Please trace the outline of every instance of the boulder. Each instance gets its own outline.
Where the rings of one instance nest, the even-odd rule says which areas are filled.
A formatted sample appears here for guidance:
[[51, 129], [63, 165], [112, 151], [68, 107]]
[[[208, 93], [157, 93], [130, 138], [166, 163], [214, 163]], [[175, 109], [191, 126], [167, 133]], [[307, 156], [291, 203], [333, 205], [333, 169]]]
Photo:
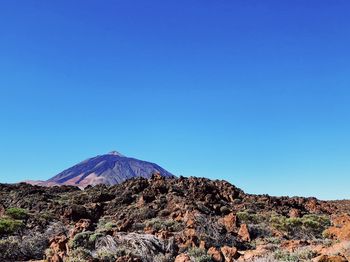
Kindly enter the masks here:
[[214, 247], [213, 247], [209, 248], [209, 249], [207, 253], [211, 256], [213, 261], [218, 262], [223, 262], [224, 260], [223, 256], [221, 252], [218, 248]]
[[247, 224], [241, 224], [240, 228], [238, 232], [238, 234], [243, 241], [251, 242], [251, 238]]
[[175, 262], [191, 262], [191, 261], [190, 257], [186, 254], [183, 253], [179, 255], [175, 258]]
[[74, 226], [70, 233], [70, 237], [72, 237], [78, 233], [80, 233], [89, 230], [91, 225], [91, 220], [89, 219], [80, 219]]
[[225, 246], [221, 248], [221, 251], [223, 255], [225, 262], [233, 262], [236, 257], [237, 259], [238, 251], [237, 253], [237, 249], [238, 248]]
[[232, 233], [236, 231], [237, 227], [236, 222], [237, 224], [237, 219], [235, 214], [231, 213], [230, 213], [219, 220], [220, 223], [224, 225], [227, 231], [228, 232]]
[[53, 237], [49, 242], [49, 247], [51, 250], [53, 254], [51, 257], [48, 257], [48, 260], [52, 262], [59, 262], [64, 261], [64, 259], [68, 251], [68, 243], [69, 239], [64, 235], [60, 235]]

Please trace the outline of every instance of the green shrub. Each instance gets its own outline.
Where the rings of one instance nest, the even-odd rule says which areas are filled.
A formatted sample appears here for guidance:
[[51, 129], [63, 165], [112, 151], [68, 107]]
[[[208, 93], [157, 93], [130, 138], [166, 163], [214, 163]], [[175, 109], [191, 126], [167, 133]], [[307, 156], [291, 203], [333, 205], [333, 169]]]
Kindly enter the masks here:
[[115, 222], [109, 221], [111, 222], [107, 222], [104, 227], [105, 229], [105, 230], [109, 231], [112, 230], [112, 229], [117, 227], [117, 224]]
[[252, 213], [250, 213], [246, 211], [241, 211], [243, 212], [238, 212], [236, 215], [240, 223], [251, 224], [255, 224], [259, 223], [261, 219], [260, 220], [258, 214]]
[[292, 262], [299, 262], [299, 259], [296, 254], [288, 252], [289, 251], [286, 251], [278, 250], [274, 252], [274, 258], [279, 261]]
[[64, 261], [71, 262], [83, 262], [88, 261], [92, 258], [91, 253], [90, 251], [83, 248], [78, 248], [76, 249], [71, 251], [68, 258]]
[[38, 260], [42, 259], [45, 249], [48, 245], [48, 240], [41, 234], [37, 233], [26, 237], [16, 236], [7, 236], [6, 238], [0, 239], [0, 261], [23, 261], [29, 259], [29, 258], [33, 260]]
[[171, 254], [165, 254], [165, 255], [161, 253], [156, 255], [153, 258], [153, 262], [170, 262], [174, 261], [174, 259]]
[[97, 239], [104, 236], [104, 234], [100, 233], [93, 233], [93, 234], [89, 236], [89, 242], [94, 243], [95, 243]]
[[0, 219], [0, 235], [9, 234], [11, 234], [17, 231], [24, 226], [23, 222], [21, 221], [8, 218], [4, 218]]
[[322, 234], [326, 228], [330, 226], [330, 222], [329, 218], [325, 216], [315, 215], [306, 215], [300, 218], [289, 218], [282, 216], [278, 215], [274, 215], [270, 218], [270, 222], [273, 227], [290, 235], [293, 236], [312, 238], [322, 238]]
[[318, 254], [312, 251], [312, 250], [304, 248], [300, 248], [302, 249], [295, 250], [294, 252], [290, 252], [283, 250], [279, 250], [275, 251], [273, 255], [276, 260], [279, 261], [293, 262], [306, 261], [310, 261]]
[[98, 223], [97, 227], [97, 231], [102, 232], [111, 231], [116, 228], [117, 228], [117, 224], [116, 222], [111, 220], [107, 218], [101, 218]]
[[323, 231], [331, 225], [330, 219], [326, 216], [314, 215], [304, 215], [302, 219], [303, 227], [315, 233], [316, 234], [321, 235]]
[[117, 259], [116, 258], [125, 256], [130, 255], [132, 255], [132, 253], [126, 249], [122, 247], [118, 247], [117, 250], [113, 251], [103, 250], [98, 250], [97, 252], [97, 256], [100, 260], [98, 261], [113, 261], [113, 262]]
[[265, 239], [268, 243], [277, 245], [281, 244], [281, 239], [277, 237], [269, 237], [265, 238]]
[[28, 214], [26, 210], [21, 208], [8, 208], [6, 211], [6, 215], [7, 215], [14, 219], [21, 220], [26, 219], [28, 216]]
[[206, 253], [208, 252], [204, 249], [198, 248], [192, 248], [188, 250], [188, 255], [190, 256], [193, 261], [198, 262], [211, 262], [212, 260], [211, 256]]
[[183, 225], [178, 222], [174, 220], [170, 219], [166, 220], [162, 220], [158, 218], [154, 218], [154, 219], [149, 220], [145, 223], [147, 227], [151, 227], [155, 230], [157, 231], [164, 230], [168, 230], [173, 232], [177, 232], [183, 229]]
[[273, 227], [274, 227], [279, 230], [290, 233], [294, 230], [301, 227], [302, 225], [302, 220], [299, 218], [289, 218], [282, 216], [272, 216], [270, 221]]
[[73, 240], [70, 241], [70, 245], [72, 249], [75, 249], [83, 247], [88, 249], [91, 248], [94, 243], [94, 241], [91, 241], [95, 238], [93, 237], [94, 233], [90, 231], [87, 231], [76, 234], [73, 239]]
[[151, 219], [155, 217], [156, 217], [157, 213], [156, 211], [147, 207], [142, 207], [137, 210], [137, 218], [143, 220]]
[[296, 251], [296, 253], [299, 258], [299, 260], [306, 261], [310, 261], [317, 256], [317, 253], [316, 252], [309, 249], [307, 249], [303, 248], [305, 249], [300, 249]]
[[49, 212], [43, 212], [41, 213], [40, 214], [40, 218], [44, 220], [45, 221], [49, 221], [54, 219], [55, 217], [55, 215], [53, 213]]
[[198, 248], [194, 247], [196, 248], [191, 248], [187, 251], [189, 256], [194, 257], [203, 256], [201, 255], [206, 255], [207, 253], [205, 249]]

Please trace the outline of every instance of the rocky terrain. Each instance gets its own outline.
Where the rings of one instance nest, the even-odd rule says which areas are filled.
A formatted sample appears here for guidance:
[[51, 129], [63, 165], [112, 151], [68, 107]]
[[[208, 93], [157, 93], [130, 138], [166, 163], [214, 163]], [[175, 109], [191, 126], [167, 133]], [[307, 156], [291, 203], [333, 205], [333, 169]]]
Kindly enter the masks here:
[[166, 261], [185, 262], [226, 261], [350, 261], [350, 217], [346, 203], [320, 201], [314, 198], [289, 197], [271, 197], [267, 195], [249, 195], [225, 181], [214, 181], [202, 178], [166, 178], [156, 173], [150, 179], [140, 178], [128, 180], [121, 184], [112, 186], [100, 185], [87, 187], [83, 190], [72, 186], [64, 186], [44, 187], [22, 183], [14, 185], [0, 184], [0, 261], [22, 261], [37, 260], [57, 262], [62, 261], [152, 261], [161, 262]]

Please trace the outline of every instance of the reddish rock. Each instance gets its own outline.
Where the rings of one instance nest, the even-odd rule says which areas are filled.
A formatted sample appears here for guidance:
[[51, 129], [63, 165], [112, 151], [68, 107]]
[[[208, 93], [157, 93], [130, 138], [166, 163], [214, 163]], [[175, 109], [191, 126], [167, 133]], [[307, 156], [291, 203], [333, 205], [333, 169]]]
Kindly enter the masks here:
[[151, 227], [145, 227], [144, 229], [144, 233], [147, 234], [155, 234], [155, 230], [150, 226]]
[[198, 238], [195, 229], [187, 229], [183, 231], [183, 237], [177, 236], [177, 242], [179, 247], [187, 249], [188, 248], [197, 247], [198, 245]]
[[237, 223], [237, 219], [235, 214], [231, 213], [222, 218], [219, 222], [223, 224], [228, 232], [234, 233], [237, 228], [236, 223]]
[[241, 224], [240, 228], [238, 232], [238, 234], [244, 242], [245, 241], [250, 242], [251, 240], [250, 234], [249, 231], [247, 224]]
[[70, 237], [72, 237], [78, 233], [80, 233], [89, 230], [91, 225], [91, 220], [89, 219], [80, 219], [75, 225], [73, 229], [72, 229], [70, 233]]
[[328, 237], [342, 241], [350, 241], [350, 215], [346, 214], [345, 214], [333, 217], [332, 221], [334, 226], [331, 227], [326, 230], [325, 233]]
[[223, 262], [224, 260], [223, 256], [221, 252], [218, 248], [214, 247], [213, 247], [209, 248], [209, 249], [207, 253], [211, 256], [213, 261], [218, 262]]
[[293, 208], [291, 209], [290, 209], [289, 213], [289, 217], [292, 218], [297, 218], [301, 217], [301, 213], [300, 210], [296, 209], [297, 208]]
[[185, 242], [184, 247], [189, 248], [193, 248], [197, 247], [197, 238], [198, 237], [194, 236], [192, 237], [191, 237]]
[[204, 249], [206, 249], [206, 242], [202, 240], [200, 242], [199, 248]]
[[221, 251], [224, 257], [225, 262], [233, 262], [236, 257], [237, 259], [238, 251], [237, 253], [237, 249], [238, 248], [225, 246], [221, 248]]
[[64, 261], [64, 257], [66, 256], [68, 249], [68, 241], [69, 239], [64, 235], [58, 235], [60, 236], [56, 236], [49, 241], [49, 246], [53, 253], [53, 256], [49, 258], [48, 257], [49, 261], [55, 262], [59, 262]]
[[305, 206], [308, 210], [312, 212], [316, 212], [319, 211], [320, 208], [318, 203], [316, 199], [312, 199], [308, 200]]
[[350, 260], [350, 251], [349, 246], [350, 242], [348, 241], [337, 241], [330, 246], [325, 246], [321, 244], [312, 247], [312, 251], [320, 255], [320, 256], [313, 260], [316, 261], [322, 257], [322, 255], [332, 256], [336, 254], [339, 255], [343, 256], [348, 260]]
[[184, 232], [185, 236], [190, 237], [196, 236], [197, 234], [196, 235], [196, 230], [194, 229], [189, 228], [191, 229], [186, 229]]
[[175, 262], [191, 262], [191, 261], [190, 257], [186, 254], [183, 253], [179, 255], [175, 258]]
[[183, 220], [186, 224], [186, 227], [189, 228], [195, 228], [195, 222], [196, 224], [195, 220], [196, 222], [195, 214], [191, 212], [187, 211], [184, 216], [183, 219]]
[[318, 257], [313, 261], [318, 262], [348, 262], [348, 261], [345, 257], [337, 255], [335, 256], [321, 255], [323, 256]]
[[254, 259], [259, 257], [263, 257], [272, 251], [268, 250], [267, 250], [261, 247], [258, 247], [258, 248], [254, 250], [250, 250], [243, 252], [242, 251], [242, 256], [240, 257], [238, 261], [249, 261], [254, 260]]
[[195, 226], [195, 221], [193, 219], [189, 219], [188, 221], [187, 219], [186, 226], [189, 228], [194, 228]]
[[[181, 212], [180, 213], [176, 213], [172, 214], [173, 219], [178, 222], [182, 221], [183, 220], [183, 216]], [[174, 218], [173, 216], [174, 214]]]
[[172, 233], [165, 230], [162, 230], [154, 235], [157, 235], [155, 236], [161, 239], [168, 239], [173, 235]]

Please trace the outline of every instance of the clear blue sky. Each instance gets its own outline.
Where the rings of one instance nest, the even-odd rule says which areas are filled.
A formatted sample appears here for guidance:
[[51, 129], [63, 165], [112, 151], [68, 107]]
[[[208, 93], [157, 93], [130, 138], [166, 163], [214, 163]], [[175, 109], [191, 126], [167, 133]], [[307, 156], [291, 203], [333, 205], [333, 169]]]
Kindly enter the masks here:
[[274, 195], [313, 195], [323, 199], [350, 198], [350, 5], [348, 0], [327, 1], [281, 0], [271, 1], [192, 0], [180, 1], [13, 1], [0, 2], [0, 182], [14, 182], [27, 179], [46, 179], [82, 160], [95, 155], [117, 150], [126, 155], [155, 162], [177, 175], [196, 176], [227, 180], [250, 193], [268, 193]]

